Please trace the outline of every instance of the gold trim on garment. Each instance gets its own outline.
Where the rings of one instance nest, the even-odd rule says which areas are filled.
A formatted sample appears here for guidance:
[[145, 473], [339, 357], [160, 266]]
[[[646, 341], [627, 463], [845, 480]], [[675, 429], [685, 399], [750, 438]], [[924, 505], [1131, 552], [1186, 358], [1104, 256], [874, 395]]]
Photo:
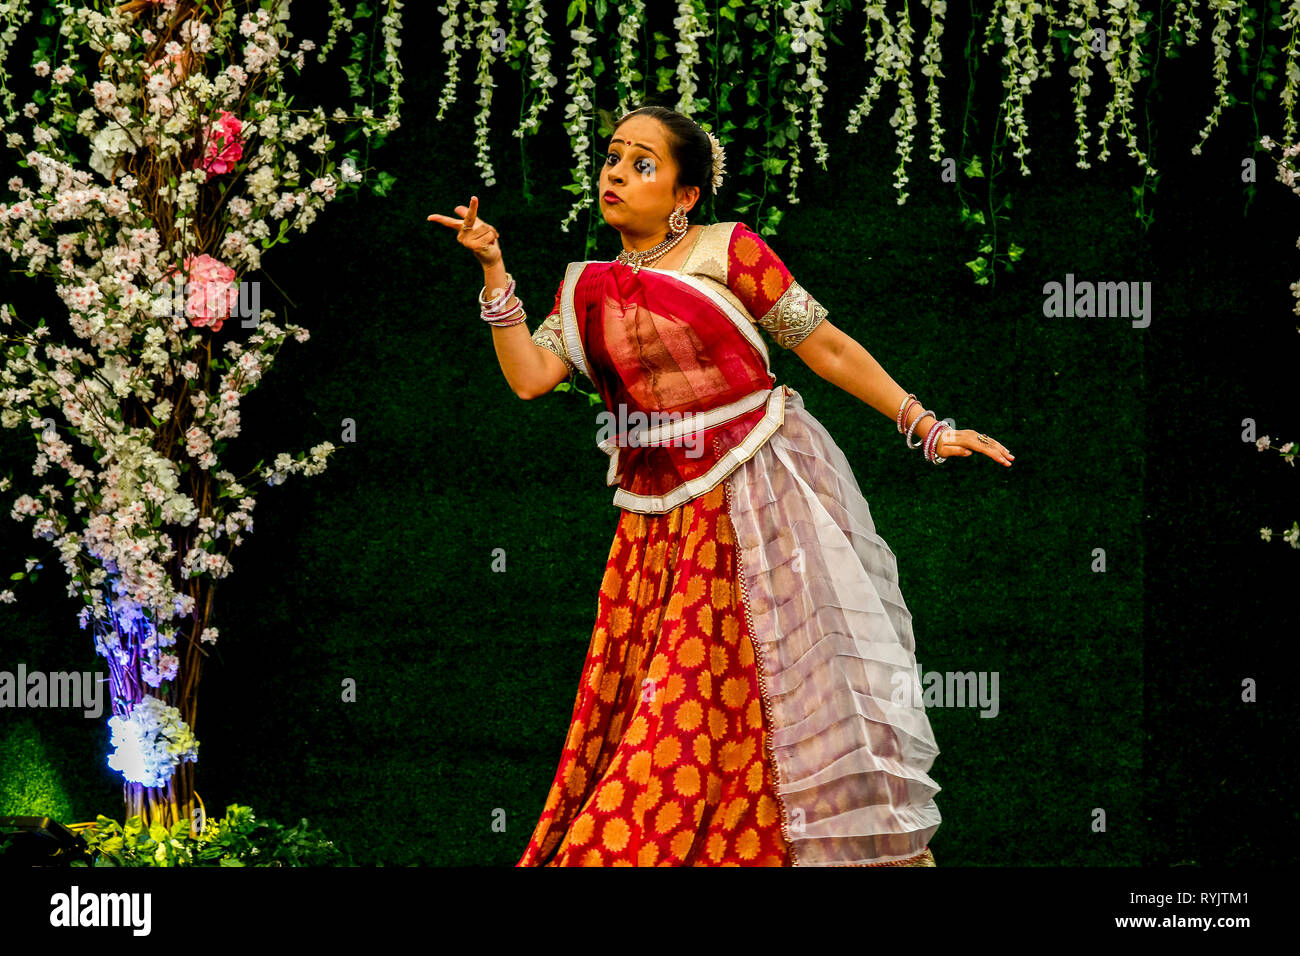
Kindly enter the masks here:
[[780, 346], [787, 349], [793, 348], [802, 342], [828, 315], [828, 311], [795, 280], [790, 285], [764, 316], [757, 323], [769, 332]]
[[531, 339], [535, 344], [550, 351], [561, 359], [570, 375], [576, 373], [576, 368], [565, 350], [562, 327], [562, 319], [558, 311], [551, 314], [532, 332]]
[[[776, 386], [768, 399], [765, 415], [754, 426], [744, 440], [729, 450], [704, 474], [681, 484], [664, 496], [647, 496], [635, 494], [619, 488], [614, 497], [614, 505], [627, 510], [648, 514], [665, 513], [683, 503], [709, 491], [734, 470], [754, 456], [762, 446], [783, 424], [787, 386]], [[615, 447], [607, 477], [607, 484], [615, 484], [619, 478], [614, 473], [618, 457]]]

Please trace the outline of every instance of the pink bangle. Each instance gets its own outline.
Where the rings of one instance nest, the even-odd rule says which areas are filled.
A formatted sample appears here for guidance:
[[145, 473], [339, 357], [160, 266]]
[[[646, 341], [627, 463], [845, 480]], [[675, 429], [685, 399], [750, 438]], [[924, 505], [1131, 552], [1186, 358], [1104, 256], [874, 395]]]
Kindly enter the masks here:
[[489, 324], [496, 325], [505, 325], [514, 324], [526, 318], [522, 303], [518, 302], [515, 307], [506, 312], [484, 316], [484, 320]]
[[489, 322], [511, 318], [523, 309], [523, 305], [522, 301], [516, 298], [515, 303], [511, 308], [498, 311], [484, 309], [481, 314], [482, 319]]
[[896, 424], [898, 433], [902, 434], [904, 430], [903, 423], [906, 418], [906, 414], [912, 403], [918, 403], [914, 394], [909, 393], [905, 398], [900, 406], [900, 409], [896, 418]]
[[949, 427], [942, 421], [937, 420], [935, 425], [930, 430], [925, 439], [925, 448], [924, 455], [927, 460], [937, 464], [942, 463], [945, 459], [938, 456], [935, 451], [942, 429]]
[[488, 310], [486, 309], [481, 312], [481, 316], [486, 320], [492, 320], [502, 318], [511, 315], [518, 310], [522, 308], [522, 301], [516, 298], [515, 305], [508, 309], [494, 310]]
[[517, 300], [516, 305], [510, 309], [501, 312], [487, 313], [483, 313], [482, 317], [485, 321], [492, 322], [511, 318], [523, 310], [523, 303]]

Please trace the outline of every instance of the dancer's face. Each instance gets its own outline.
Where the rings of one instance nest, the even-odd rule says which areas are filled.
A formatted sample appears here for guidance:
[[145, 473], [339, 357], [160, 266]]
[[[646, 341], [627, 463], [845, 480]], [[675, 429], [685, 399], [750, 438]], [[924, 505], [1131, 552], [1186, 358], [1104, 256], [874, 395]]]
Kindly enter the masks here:
[[[692, 207], [699, 194], [699, 187], [677, 187], [678, 168], [669, 151], [667, 130], [657, 119], [643, 115], [631, 117], [616, 130], [610, 140], [600, 176], [598, 201], [605, 221], [629, 237], [641, 238], [661, 235], [666, 231], [668, 218], [677, 206]], [[604, 198], [611, 190], [621, 201], [610, 203]]]

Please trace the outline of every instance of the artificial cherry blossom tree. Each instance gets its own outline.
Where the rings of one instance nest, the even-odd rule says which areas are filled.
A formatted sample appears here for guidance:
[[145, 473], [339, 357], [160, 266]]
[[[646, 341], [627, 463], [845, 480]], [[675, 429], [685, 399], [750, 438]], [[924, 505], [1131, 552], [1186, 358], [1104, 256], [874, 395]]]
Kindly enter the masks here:
[[[239, 477], [222, 467], [226, 446], [241, 430], [241, 400], [264, 379], [285, 341], [307, 342], [309, 331], [261, 308], [257, 276], [263, 252], [307, 229], [328, 202], [365, 184], [381, 194], [393, 177], [368, 177], [357, 148], [341, 158], [331, 125], [369, 150], [399, 125], [401, 1], [329, 3], [327, 37], [320, 46], [290, 33], [289, 0], [134, 0], [126, 4], [58, 3], [36, 17], [28, 0], [0, 0], [0, 132], [12, 158], [9, 201], [0, 203], [0, 246], [28, 276], [51, 278], [67, 314], [31, 319], [0, 303], [0, 427], [30, 429], [37, 447], [31, 480], [0, 474], [0, 491], [20, 491], [10, 509], [68, 572], [68, 594], [82, 602], [78, 620], [108, 664], [112, 707], [110, 766], [123, 774], [127, 814], [169, 827], [195, 818], [194, 765], [200, 745], [193, 732], [203, 660], [220, 635], [212, 622], [216, 584], [232, 572], [231, 552], [252, 530], [258, 488], [322, 472], [335, 446], [327, 441]], [[346, 66], [350, 106], [366, 94], [359, 59], [368, 55], [373, 83], [388, 90], [383, 110], [291, 106], [289, 91], [312, 53], [322, 63], [356, 20], [373, 29], [356, 31]], [[29, 61], [37, 92], [19, 109], [8, 82], [17, 74], [15, 40], [28, 24], [45, 28]], [[47, 557], [38, 549], [11, 578], [22, 579]]]

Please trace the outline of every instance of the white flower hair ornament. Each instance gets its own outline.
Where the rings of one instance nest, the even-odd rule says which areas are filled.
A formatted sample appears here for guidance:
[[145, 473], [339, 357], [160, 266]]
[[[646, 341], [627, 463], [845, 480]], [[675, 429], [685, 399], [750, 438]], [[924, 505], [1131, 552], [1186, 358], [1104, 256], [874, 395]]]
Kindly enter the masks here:
[[714, 194], [716, 195], [722, 183], [725, 169], [725, 152], [719, 141], [712, 132], [706, 131], [712, 145], [712, 186]]

